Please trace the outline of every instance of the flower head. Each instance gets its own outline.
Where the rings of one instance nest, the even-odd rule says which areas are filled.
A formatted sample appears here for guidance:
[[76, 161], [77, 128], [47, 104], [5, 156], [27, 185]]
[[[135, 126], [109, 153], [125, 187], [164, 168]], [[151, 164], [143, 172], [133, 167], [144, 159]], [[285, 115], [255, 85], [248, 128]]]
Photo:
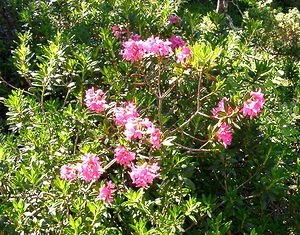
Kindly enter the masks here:
[[81, 164], [78, 164], [78, 169], [81, 175], [86, 182], [90, 182], [90, 181], [99, 179], [102, 174], [103, 170], [99, 161], [99, 159], [96, 155], [92, 155], [87, 153], [83, 156], [83, 160]]
[[180, 18], [176, 16], [171, 15], [169, 19], [170, 23], [172, 24], [176, 24], [180, 23]]
[[149, 184], [152, 184], [153, 180], [161, 174], [157, 173], [160, 168], [159, 167], [156, 162], [152, 165], [148, 165], [146, 162], [142, 165], [138, 166], [132, 165], [131, 167], [131, 171], [129, 174], [134, 184], [138, 187], [140, 187], [149, 188]]
[[96, 112], [100, 112], [104, 111], [107, 107], [107, 105], [105, 99], [103, 98], [104, 92], [100, 89], [99, 89], [95, 91], [94, 88], [95, 87], [93, 87], [86, 91], [85, 101], [87, 108], [91, 110]]
[[251, 119], [256, 116], [260, 113], [263, 106], [265, 102], [264, 95], [261, 91], [261, 89], [260, 89], [256, 92], [252, 91], [251, 94], [251, 98], [245, 101], [243, 107], [241, 111], [243, 114], [243, 116], [245, 116], [249, 115]]
[[125, 147], [122, 146], [118, 146], [114, 151], [117, 162], [121, 164], [122, 165], [126, 166], [130, 166], [131, 162], [131, 161], [135, 159], [135, 153], [133, 152], [128, 151]]
[[172, 50], [174, 51], [174, 50], [179, 48], [180, 47], [186, 46], [186, 42], [183, 41], [181, 37], [173, 35], [172, 35], [170, 40], [172, 44], [171, 45]]
[[159, 129], [157, 128], [148, 128], [148, 132], [149, 131], [151, 135], [150, 137], [150, 141], [156, 149], [160, 149], [160, 137], [161, 133]]
[[114, 119], [114, 120], [118, 125], [125, 126], [126, 124], [129, 120], [137, 118], [139, 115], [136, 109], [134, 102], [128, 102], [126, 103], [125, 104], [125, 108], [121, 107], [115, 107], [113, 111], [115, 116]]
[[224, 122], [223, 122], [220, 127], [217, 133], [218, 141], [223, 144], [225, 148], [229, 145], [231, 144], [232, 140], [232, 138], [231, 127], [229, 126]]
[[143, 43], [142, 41], [136, 41], [132, 39], [128, 39], [130, 40], [123, 42], [123, 46], [124, 48], [121, 54], [124, 60], [129, 61], [131, 61], [133, 64], [136, 60], [137, 61], [143, 60], [142, 59], [145, 54], [144, 50]]
[[176, 52], [176, 58], [177, 58], [176, 62], [179, 63], [184, 63], [186, 62], [188, 58], [192, 58], [191, 51], [189, 47], [185, 46], [184, 46], [182, 47], [181, 48], [181, 52], [180, 50], [177, 54]]
[[100, 200], [102, 200], [106, 201], [106, 203], [110, 204], [112, 201], [113, 200], [112, 196], [113, 188], [116, 186], [110, 181], [106, 183], [99, 189], [100, 194], [96, 197]]

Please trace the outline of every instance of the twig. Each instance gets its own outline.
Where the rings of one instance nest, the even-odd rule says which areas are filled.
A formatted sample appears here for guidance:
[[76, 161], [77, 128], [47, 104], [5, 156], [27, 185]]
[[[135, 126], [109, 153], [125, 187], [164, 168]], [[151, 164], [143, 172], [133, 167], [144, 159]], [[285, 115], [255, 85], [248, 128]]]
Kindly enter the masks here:
[[[21, 89], [14, 86], [9, 83], [3, 78], [0, 76], [0, 80], [4, 82], [3, 83], [16, 90]], [[30, 95], [35, 96], [35, 95], [27, 91], [23, 90], [23, 92]]]

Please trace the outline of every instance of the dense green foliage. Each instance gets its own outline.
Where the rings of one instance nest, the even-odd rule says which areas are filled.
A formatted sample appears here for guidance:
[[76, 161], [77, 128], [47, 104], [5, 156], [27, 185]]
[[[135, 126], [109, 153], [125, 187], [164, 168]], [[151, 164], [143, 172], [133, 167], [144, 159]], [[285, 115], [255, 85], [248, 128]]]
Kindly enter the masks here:
[[[0, 39], [0, 113], [0, 234], [252, 234], [298, 234], [300, 230], [300, 155], [300, 62], [299, 58], [300, 40], [300, 14], [296, 3], [284, 1], [233, 1], [229, 7], [229, 14], [233, 20], [234, 28], [223, 15], [215, 14], [215, 1], [184, 1], [166, 0], [152, 1], [109, 0], [105, 1], [51, 0], [5, 0], [0, 5], [2, 9]], [[88, 111], [84, 104], [84, 91], [93, 86], [102, 89], [112, 104], [135, 100], [140, 114], [153, 120], [163, 133], [161, 150], [156, 150], [140, 144], [139, 156], [158, 161], [161, 169], [160, 176], [148, 189], [138, 188], [131, 184], [119, 165], [113, 164], [95, 184], [83, 182], [72, 183], [59, 178], [61, 165], [77, 162], [83, 154], [88, 152], [97, 154], [106, 165], [113, 159], [113, 149], [122, 138], [118, 129], [113, 126], [110, 114], [100, 115]], [[153, 35], [168, 40], [173, 33], [188, 42], [194, 56], [188, 65], [177, 64], [173, 58], [161, 59], [150, 57], [139, 63], [133, 63], [123, 60], [121, 54], [123, 41], [131, 32], [145, 39]], [[232, 144], [225, 149], [215, 138], [217, 123], [211, 116], [211, 111], [223, 97], [228, 97], [231, 107], [240, 107], [249, 93], [262, 88], [266, 101], [262, 113], [252, 120], [237, 117], [232, 124], [234, 130]], [[112, 179], [118, 189], [113, 202], [108, 205], [96, 199], [99, 189], [105, 179]], [[124, 38], [115, 37], [111, 29], [116, 24], [123, 30]], [[172, 14], [181, 17], [180, 24], [170, 24], [169, 18]]]

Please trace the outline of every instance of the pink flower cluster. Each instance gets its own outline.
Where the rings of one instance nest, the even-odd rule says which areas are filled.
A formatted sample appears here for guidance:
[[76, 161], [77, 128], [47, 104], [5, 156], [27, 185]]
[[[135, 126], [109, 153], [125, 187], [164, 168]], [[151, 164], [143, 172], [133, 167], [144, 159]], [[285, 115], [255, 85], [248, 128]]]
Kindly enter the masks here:
[[94, 88], [95, 87], [93, 87], [86, 91], [85, 99], [85, 103], [87, 107], [87, 108], [98, 113], [101, 112], [103, 112], [107, 107], [107, 105], [105, 99], [103, 98], [104, 92], [100, 89], [99, 89], [95, 91]]
[[[245, 116], [249, 115], [251, 119], [256, 116], [260, 113], [265, 102], [264, 95], [261, 91], [261, 89], [260, 89], [256, 92], [253, 91], [249, 94], [251, 94], [251, 98], [245, 101], [243, 105], [243, 107], [239, 112], [238, 108], [234, 110], [231, 106], [228, 106], [227, 110], [225, 110], [225, 107], [224, 102], [225, 102], [229, 101], [229, 99], [225, 97], [218, 103], [218, 107], [212, 109], [211, 111], [213, 115], [214, 118], [220, 119], [222, 118], [219, 113], [220, 112], [224, 112], [227, 119], [229, 115], [230, 115], [235, 112], [235, 113], [242, 112], [243, 116]], [[229, 125], [227, 125], [225, 121], [223, 121], [220, 126], [217, 132], [218, 143], [219, 142], [224, 145], [225, 149], [228, 145], [230, 145], [232, 141], [232, 137], [231, 128]]]
[[103, 200], [107, 203], [109, 204], [113, 201], [112, 194], [113, 190], [115, 187], [115, 185], [110, 181], [109, 181], [103, 185], [99, 190], [100, 193], [99, 194], [96, 199]]
[[249, 115], [251, 119], [256, 116], [260, 113], [263, 106], [265, 102], [264, 95], [265, 94], [261, 93], [261, 89], [260, 89], [256, 92], [252, 91], [251, 94], [251, 98], [245, 101], [243, 107], [241, 111], [245, 117], [246, 116]]
[[92, 155], [87, 153], [82, 158], [82, 162], [75, 165], [63, 165], [61, 168], [60, 173], [60, 177], [65, 180], [70, 181], [78, 177], [83, 178], [86, 182], [90, 182], [90, 181], [99, 179], [103, 172], [103, 170], [99, 161], [99, 159], [96, 155]]
[[171, 15], [169, 19], [169, 22], [172, 24], [179, 24], [180, 22], [180, 18], [176, 16]]
[[140, 118], [135, 105], [133, 102], [127, 102], [129, 103], [125, 103], [125, 107], [115, 107], [113, 111], [115, 116], [114, 119], [116, 124], [125, 127], [124, 134], [129, 141], [131, 141], [134, 139], [144, 139], [142, 138], [150, 134], [150, 141], [155, 148], [160, 149], [160, 132], [148, 118], [143, 118], [145, 119]]
[[223, 122], [220, 127], [217, 133], [218, 141], [223, 144], [225, 148], [229, 145], [231, 144], [232, 140], [232, 138], [231, 127], [229, 126], [224, 122]]
[[172, 53], [171, 42], [168, 40], [164, 41], [158, 37], [153, 37], [153, 36], [149, 38], [143, 41], [144, 40], [136, 40], [130, 39], [127, 41], [123, 42], [123, 46], [124, 48], [121, 54], [124, 60], [133, 62], [142, 60], [144, 58], [150, 56], [166, 56]]
[[133, 152], [128, 151], [125, 147], [121, 146], [118, 146], [114, 151], [116, 159], [118, 163], [124, 166], [129, 166], [131, 165], [131, 161], [135, 159], [135, 155], [137, 155]]
[[129, 174], [134, 184], [138, 187], [150, 188], [148, 184], [151, 184], [155, 178], [159, 176], [161, 174], [157, 173], [160, 169], [156, 162], [152, 165], [148, 165], [146, 162], [142, 165], [138, 166], [131, 166], [131, 171]]
[[190, 48], [186, 46], [182, 46], [184, 47], [181, 47], [181, 51], [177, 52], [176, 55], [177, 60], [175, 61], [178, 63], [186, 63], [188, 59], [188, 58], [192, 58], [192, 56]]
[[172, 35], [170, 40], [171, 42], [171, 47], [173, 51], [176, 49], [180, 48], [178, 47], [182, 47], [186, 46], [187, 43], [183, 41], [183, 39], [182, 38], [178, 36]]

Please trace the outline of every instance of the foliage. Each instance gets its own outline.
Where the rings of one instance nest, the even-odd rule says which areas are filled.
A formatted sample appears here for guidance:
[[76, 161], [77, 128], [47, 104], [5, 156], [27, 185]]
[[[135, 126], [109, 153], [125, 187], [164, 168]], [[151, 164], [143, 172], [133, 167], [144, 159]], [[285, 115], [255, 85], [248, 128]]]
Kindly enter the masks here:
[[[110, 1], [36, 0], [21, 1], [5, 0], [5, 6], [18, 20], [18, 30], [11, 52], [0, 46], [1, 54], [10, 57], [1, 68], [1, 93], [5, 117], [0, 136], [0, 232], [6, 234], [230, 234], [297, 234], [300, 230], [299, 205], [300, 142], [299, 127], [300, 111], [299, 56], [296, 52], [299, 48], [299, 11], [295, 9], [283, 13], [264, 2], [242, 1], [237, 4], [248, 10], [238, 17], [243, 20], [238, 30], [230, 28], [226, 19], [209, 9], [202, 9], [200, 17], [193, 8], [193, 2], [169, 0], [157, 1], [130, 1], [126, 0]], [[114, 107], [133, 101], [141, 118], [148, 117], [161, 132], [160, 148], [151, 145], [151, 140], [128, 139], [124, 131], [127, 127], [115, 125]], [[155, 178], [149, 188], [133, 183], [128, 173], [130, 169], [117, 163], [113, 151], [119, 145], [124, 145], [136, 153], [136, 164], [159, 162], [160, 177]], [[61, 166], [78, 164], [87, 152], [99, 156], [104, 171], [99, 179], [88, 182], [78, 179], [69, 181], [60, 176]], [[87, 90], [91, 88], [102, 89], [108, 105], [104, 111], [98, 112], [91, 109], [86, 100]], [[163, 55], [146, 48], [148, 42], [155, 40], [167, 46], [173, 35], [180, 37], [185, 44]], [[260, 90], [265, 94], [256, 115], [249, 117], [243, 113], [245, 102], [255, 102], [253, 92]], [[143, 57], [127, 62], [123, 43], [130, 40], [134, 44], [141, 45]], [[112, 202], [108, 203], [98, 198], [99, 189], [111, 180], [115, 185]], [[219, 139], [222, 123], [230, 126], [231, 143]], [[175, 23], [170, 22], [170, 16], [175, 17]], [[133, 40], [137, 33], [141, 38]], [[209, 0], [207, 6], [214, 6]]]

